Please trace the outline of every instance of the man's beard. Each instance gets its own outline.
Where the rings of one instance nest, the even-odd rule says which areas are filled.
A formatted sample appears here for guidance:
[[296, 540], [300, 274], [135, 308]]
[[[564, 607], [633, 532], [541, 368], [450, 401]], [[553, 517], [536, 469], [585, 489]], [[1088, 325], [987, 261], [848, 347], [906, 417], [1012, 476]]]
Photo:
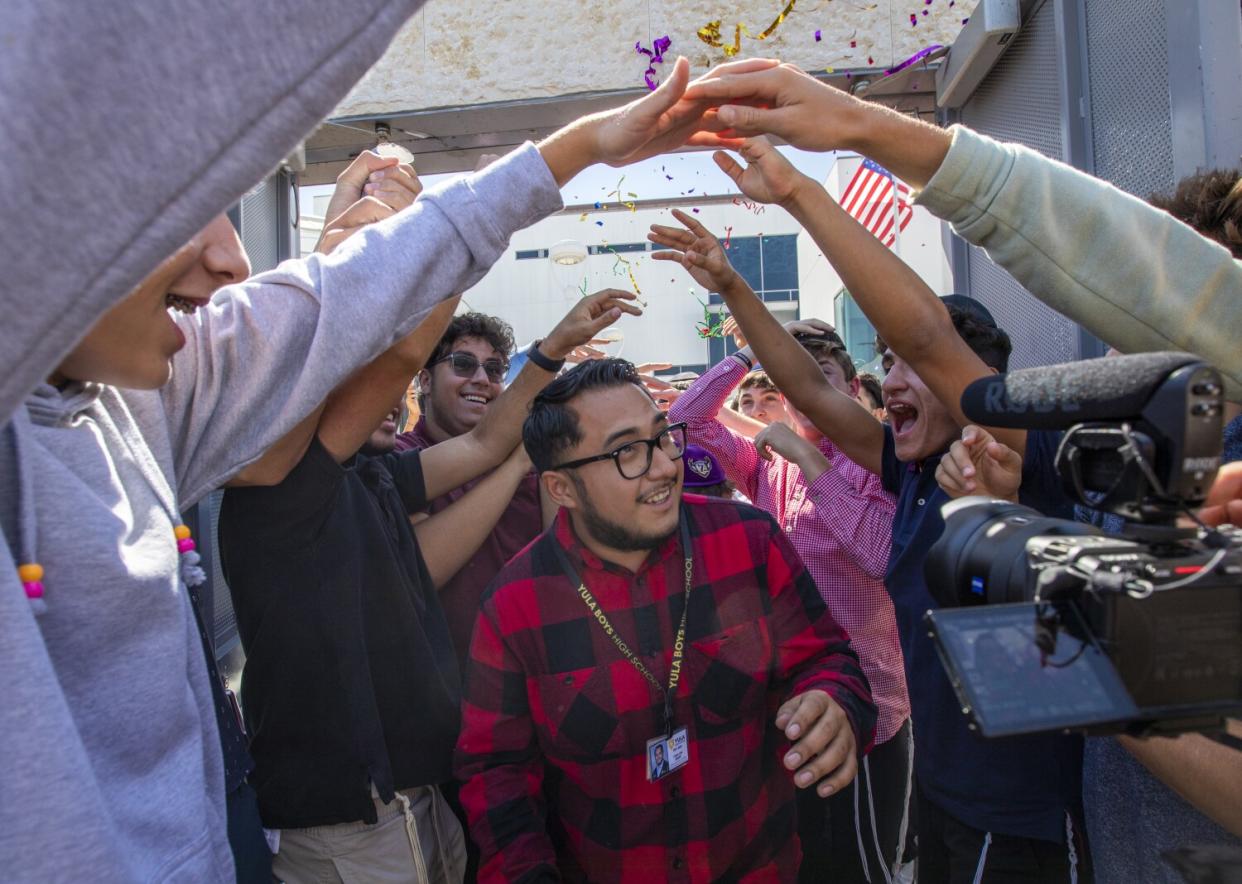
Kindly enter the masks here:
[[585, 491], [585, 487], [575, 477], [574, 481], [578, 488], [581, 505], [578, 511], [582, 518], [584, 527], [597, 542], [609, 548], [622, 552], [635, 551], [649, 551], [659, 547], [676, 532], [676, 526], [660, 535], [642, 534], [634, 531], [621, 524], [610, 521], [600, 514]]

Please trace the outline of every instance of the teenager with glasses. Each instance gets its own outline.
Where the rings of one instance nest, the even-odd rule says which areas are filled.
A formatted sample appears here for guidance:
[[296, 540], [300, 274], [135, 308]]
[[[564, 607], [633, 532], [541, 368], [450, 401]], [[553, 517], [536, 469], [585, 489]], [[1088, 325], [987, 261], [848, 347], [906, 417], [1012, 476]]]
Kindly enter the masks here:
[[[865, 677], [844, 633], [827, 611], [797, 554], [770, 517], [749, 505], [697, 496], [682, 497], [685, 426], [668, 422], [631, 364], [617, 358], [585, 362], [552, 382], [535, 398], [522, 435], [546, 495], [561, 508], [554, 524], [503, 569], [484, 598], [472, 643], [456, 766], [472, 836], [481, 851], [481, 880], [550, 879], [639, 882], [674, 879], [794, 881], [799, 863], [794, 795], [795, 787], [840, 791], [853, 779], [860, 753], [870, 748], [876, 714]], [[656, 745], [665, 763], [652, 770]]]

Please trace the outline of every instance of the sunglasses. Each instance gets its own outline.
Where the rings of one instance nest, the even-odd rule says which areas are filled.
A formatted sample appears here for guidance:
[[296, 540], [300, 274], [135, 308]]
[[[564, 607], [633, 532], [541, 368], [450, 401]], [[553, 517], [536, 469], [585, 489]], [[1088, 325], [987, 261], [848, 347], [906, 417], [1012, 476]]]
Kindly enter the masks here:
[[465, 351], [455, 351], [429, 364], [428, 369], [444, 362], [449, 362], [452, 370], [458, 377], [468, 379], [475, 376], [481, 364], [489, 381], [493, 383], [503, 383], [509, 369], [509, 364], [507, 360], [496, 358], [491, 358], [480, 363], [479, 359], [473, 354]]

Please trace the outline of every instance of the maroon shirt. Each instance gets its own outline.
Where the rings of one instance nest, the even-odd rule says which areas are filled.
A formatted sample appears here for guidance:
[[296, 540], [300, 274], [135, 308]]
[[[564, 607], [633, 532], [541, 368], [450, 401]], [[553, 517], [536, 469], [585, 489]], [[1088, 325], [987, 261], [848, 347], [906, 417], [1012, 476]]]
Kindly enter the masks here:
[[[439, 592], [439, 598], [446, 617], [458, 659], [464, 673], [472, 634], [483, 594], [493, 579], [507, 562], [538, 536], [541, 530], [541, 516], [537, 475], [533, 470], [519, 485], [509, 505], [477, 552]], [[425, 417], [421, 417], [412, 431], [398, 435], [396, 442], [396, 452], [414, 449], [425, 449], [436, 443], [428, 435]], [[439, 512], [460, 499], [484, 478], [485, 474], [431, 501], [428, 512]]]

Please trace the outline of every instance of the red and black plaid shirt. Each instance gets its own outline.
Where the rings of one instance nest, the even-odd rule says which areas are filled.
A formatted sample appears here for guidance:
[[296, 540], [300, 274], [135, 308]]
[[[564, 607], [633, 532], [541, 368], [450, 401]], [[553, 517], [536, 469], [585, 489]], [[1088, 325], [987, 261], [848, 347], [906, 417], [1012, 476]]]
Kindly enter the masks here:
[[560, 544], [612, 624], [662, 684], [666, 683], [684, 597], [684, 569], [678, 534], [652, 553], [637, 574], [600, 560], [577, 540], [566, 514], [502, 571], [484, 600], [472, 642], [456, 765], [472, 836], [480, 847], [482, 881], [582, 880], [627, 882], [743, 880], [794, 881], [799, 861], [792, 774], [780, 763], [789, 743], [773, 724], [776, 709], [791, 695], [823, 688], [847, 711], [861, 751], [871, 747], [876, 715], [865, 677], [842, 629], [833, 621], [795, 551], [768, 515], [745, 504], [685, 496], [695, 566], [684, 661], [674, 704], [674, 726], [688, 728], [690, 763], [660, 781], [648, 782], [646, 741], [663, 731], [663, 698], [615, 648], [559, 566], [552, 544]]

